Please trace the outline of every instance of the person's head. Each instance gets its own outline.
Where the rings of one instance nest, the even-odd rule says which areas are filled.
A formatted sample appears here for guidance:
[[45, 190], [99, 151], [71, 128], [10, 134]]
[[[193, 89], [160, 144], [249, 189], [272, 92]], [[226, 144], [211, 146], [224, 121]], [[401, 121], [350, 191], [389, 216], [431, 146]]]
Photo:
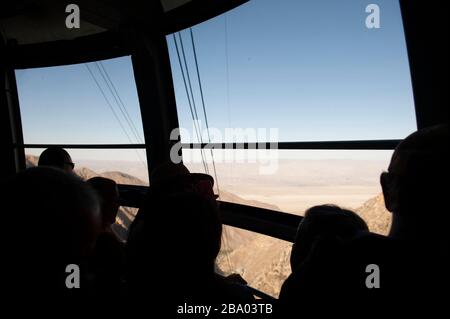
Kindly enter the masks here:
[[352, 239], [358, 233], [368, 231], [368, 227], [362, 218], [352, 211], [344, 209], [334, 205], [322, 205], [312, 207], [308, 209], [299, 225], [295, 241], [292, 249], [290, 262], [293, 270], [301, 264], [308, 256], [312, 250], [313, 246], [318, 239], [324, 238], [344, 242]]
[[439, 228], [448, 222], [448, 211], [447, 189], [449, 166], [449, 130], [448, 125], [440, 125], [417, 131], [405, 138], [397, 147], [394, 152], [387, 172], [382, 173], [380, 179], [387, 209], [393, 213], [393, 222], [390, 235], [414, 238], [423, 237], [427, 233], [440, 233]]
[[65, 267], [69, 264], [78, 264], [86, 259], [93, 247], [100, 228], [100, 211], [97, 196], [91, 188], [74, 174], [67, 174], [60, 170], [49, 167], [34, 167], [19, 173], [2, 185], [2, 193], [5, 197], [2, 202], [7, 203], [9, 208], [3, 218], [6, 227], [5, 236], [8, 240], [7, 247], [9, 256], [5, 259], [14, 262], [15, 271], [25, 268], [33, 270], [39, 278], [46, 280], [46, 275], [59, 281], [59, 285], [64, 285], [64, 281], [60, 281], [57, 274], [65, 274]]
[[49, 147], [41, 153], [40, 158], [39, 156], [38, 166], [46, 166], [55, 167], [63, 170], [67, 172], [72, 172], [74, 168], [74, 164], [68, 152], [62, 148], [58, 147]]
[[167, 195], [168, 194], [187, 191], [190, 192], [194, 192], [210, 200], [214, 200], [218, 197], [214, 193], [213, 187], [214, 185], [214, 180], [211, 175], [200, 173], [191, 173], [183, 163], [176, 164], [171, 162], [167, 162], [154, 169], [151, 174], [150, 183], [151, 181], [151, 189], [154, 193]]
[[104, 226], [109, 226], [115, 222], [119, 207], [119, 194], [116, 182], [110, 179], [102, 177], [93, 177], [86, 182], [98, 193], [100, 200], [101, 207], [102, 221]]

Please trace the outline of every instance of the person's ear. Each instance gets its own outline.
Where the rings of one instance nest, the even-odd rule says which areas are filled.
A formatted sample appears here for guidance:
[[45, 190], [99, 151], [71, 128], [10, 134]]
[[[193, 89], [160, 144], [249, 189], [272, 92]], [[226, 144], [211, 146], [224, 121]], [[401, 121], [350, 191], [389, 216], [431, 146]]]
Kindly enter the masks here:
[[392, 176], [387, 172], [383, 172], [380, 177], [380, 183], [382, 188], [384, 200], [385, 202], [385, 206], [388, 211], [393, 212], [397, 210], [397, 204], [396, 206], [397, 200], [397, 198], [393, 183]]

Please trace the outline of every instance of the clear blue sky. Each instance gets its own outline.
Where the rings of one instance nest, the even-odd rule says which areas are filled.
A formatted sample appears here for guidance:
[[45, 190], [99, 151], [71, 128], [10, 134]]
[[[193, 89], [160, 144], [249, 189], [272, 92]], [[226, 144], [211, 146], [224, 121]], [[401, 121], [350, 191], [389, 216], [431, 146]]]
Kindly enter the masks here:
[[[381, 29], [367, 29], [365, 25], [367, 0], [287, 1], [253, 0], [225, 14], [205, 22], [193, 28], [208, 117], [210, 126], [223, 130], [227, 127], [256, 128], [278, 128], [280, 141], [337, 140], [402, 138], [416, 129], [411, 84], [404, 37], [398, 1], [376, 0], [381, 10]], [[130, 143], [83, 64], [60, 67], [17, 71], [17, 77], [25, 143]], [[103, 62], [123, 101], [142, 139], [142, 130], [135, 84], [129, 57]], [[192, 131], [192, 122], [172, 37], [168, 39], [180, 125]], [[182, 34], [199, 116], [202, 116], [200, 100], [189, 33], [183, 30]], [[124, 120], [95, 65], [89, 64], [133, 142], [138, 142]]]

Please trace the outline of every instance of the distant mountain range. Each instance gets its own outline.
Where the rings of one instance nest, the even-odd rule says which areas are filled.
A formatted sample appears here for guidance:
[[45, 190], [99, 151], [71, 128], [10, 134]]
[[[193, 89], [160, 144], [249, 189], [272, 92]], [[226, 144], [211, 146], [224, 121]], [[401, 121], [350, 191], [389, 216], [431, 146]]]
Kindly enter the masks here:
[[[222, 250], [217, 259], [217, 265], [221, 272], [226, 273], [239, 272], [248, 282], [251, 286], [274, 296], [278, 296], [281, 285], [290, 273], [290, 266], [289, 262], [291, 243], [233, 227], [225, 226], [222, 244]], [[365, 202], [362, 206], [355, 210], [368, 224], [371, 231], [382, 234], [387, 234], [391, 221], [391, 214], [385, 209], [382, 193]], [[115, 180], [118, 184], [147, 185], [144, 181], [131, 175], [118, 171], [113, 171], [98, 173], [88, 168], [83, 167], [75, 169], [75, 173], [85, 180], [95, 176], [101, 176]], [[126, 239], [127, 230], [137, 212], [136, 208], [121, 207], [117, 219], [114, 229], [120, 238]], [[256, 206], [273, 210], [281, 210], [277, 206], [260, 201], [252, 200], [247, 200], [229, 191], [221, 189], [220, 194], [221, 200], [252, 206]], [[38, 158], [27, 154], [26, 159], [27, 167], [36, 166]]]

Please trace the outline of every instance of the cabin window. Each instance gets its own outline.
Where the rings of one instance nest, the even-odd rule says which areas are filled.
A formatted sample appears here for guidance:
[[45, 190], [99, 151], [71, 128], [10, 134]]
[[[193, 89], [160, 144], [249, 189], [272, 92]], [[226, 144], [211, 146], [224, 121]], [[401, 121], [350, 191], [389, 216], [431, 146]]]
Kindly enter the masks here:
[[[148, 185], [148, 175], [142, 123], [134, 76], [130, 56], [88, 63], [31, 69], [17, 70], [16, 75], [24, 140], [28, 165], [37, 164], [37, 158], [44, 149], [35, 147], [51, 144], [70, 145], [66, 148], [75, 164], [75, 171], [85, 178], [99, 175], [111, 178], [122, 184]], [[99, 149], [94, 145], [107, 146], [111, 144], [127, 145], [127, 149], [117, 149], [113, 148]], [[85, 145], [89, 149], [69, 148], [72, 144]]]
[[[266, 151], [188, 149], [189, 143], [263, 142], [360, 141], [399, 140], [417, 129], [408, 60], [400, 9], [398, 1], [377, 0], [380, 11], [379, 28], [369, 28], [366, 23], [368, 2], [360, 0], [348, 1], [286, 1], [252, 0], [226, 13], [187, 29], [167, 36], [182, 143], [186, 143], [183, 153], [184, 162], [193, 172], [207, 172], [216, 178], [216, 190], [222, 200], [301, 215], [311, 206], [330, 203], [354, 210], [365, 219], [373, 232], [387, 234], [392, 217], [385, 209], [379, 181], [380, 173], [388, 167], [393, 147], [369, 150], [320, 150], [302, 149]], [[218, 261], [220, 270], [241, 273], [253, 286], [276, 297], [283, 281], [290, 272], [289, 263], [290, 245], [282, 241], [225, 226], [224, 243]], [[234, 247], [242, 241], [245, 245]]]
[[[379, 1], [380, 15], [380, 28], [367, 28], [367, 1], [281, 1], [253, 0], [219, 16], [182, 31], [167, 36], [182, 143], [265, 142], [362, 141], [398, 140], [417, 130], [407, 53], [399, 4], [397, 1]], [[302, 214], [309, 206], [331, 203], [354, 209], [362, 207], [370, 200], [376, 201], [380, 197], [379, 175], [388, 165], [393, 150], [278, 150], [271, 154], [266, 151], [224, 150], [192, 150], [185, 147], [183, 151], [184, 162], [195, 172], [208, 172], [216, 178], [221, 199], [256, 206], [268, 207], [295, 214]]]
[[[188, 29], [167, 36], [180, 125], [191, 132], [181, 137], [184, 142], [197, 141], [186, 91], [193, 94], [197, 115], [203, 129], [206, 127], [201, 92], [207, 113], [209, 127], [222, 131], [222, 142], [238, 141], [224, 135], [225, 128], [278, 128], [278, 141], [318, 141], [349, 140], [401, 139], [416, 129], [416, 122], [406, 44], [398, 1], [383, 0], [377, 2], [380, 9], [380, 28], [367, 28], [366, 23], [368, 2], [360, 0], [348, 1], [286, 1], [252, 0], [228, 12]], [[202, 92], [198, 84], [197, 65], [199, 70]], [[195, 57], [192, 42], [191, 29], [195, 45]], [[187, 91], [183, 79], [183, 73], [186, 80]]]

